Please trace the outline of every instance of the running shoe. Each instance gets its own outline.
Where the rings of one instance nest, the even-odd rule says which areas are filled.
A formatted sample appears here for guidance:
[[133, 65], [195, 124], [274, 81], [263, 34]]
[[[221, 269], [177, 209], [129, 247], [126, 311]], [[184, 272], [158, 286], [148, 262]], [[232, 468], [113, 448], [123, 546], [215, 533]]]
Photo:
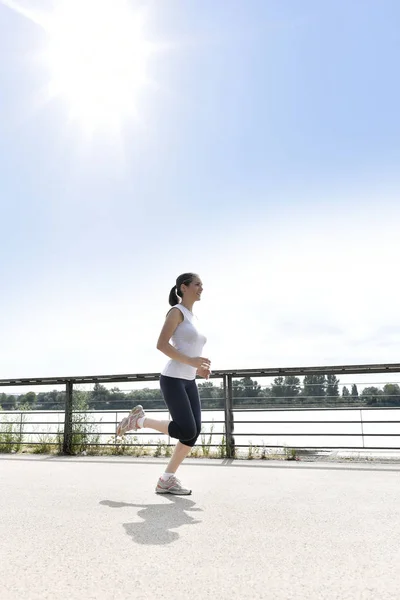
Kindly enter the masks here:
[[138, 405], [132, 409], [129, 415], [123, 419], [119, 424], [117, 428], [117, 436], [122, 437], [126, 432], [131, 430], [135, 431], [139, 428], [137, 422], [140, 417], [145, 417], [145, 413], [142, 406]]
[[160, 476], [156, 488], [156, 493], [161, 494], [188, 495], [191, 495], [192, 491], [183, 487], [181, 483], [175, 476], [171, 476], [168, 480], [164, 481]]

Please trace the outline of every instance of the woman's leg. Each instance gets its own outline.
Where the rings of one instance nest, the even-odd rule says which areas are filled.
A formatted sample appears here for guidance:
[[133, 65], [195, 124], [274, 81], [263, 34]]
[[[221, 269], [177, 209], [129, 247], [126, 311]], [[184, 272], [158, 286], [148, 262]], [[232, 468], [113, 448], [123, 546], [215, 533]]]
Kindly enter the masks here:
[[195, 435], [190, 440], [178, 441], [172, 456], [166, 470], [167, 473], [175, 473], [180, 465], [189, 453], [196, 442], [201, 430], [201, 405], [197, 385], [195, 380], [187, 382], [185, 388], [189, 401], [191, 412], [195, 422], [196, 428]]
[[168, 428], [168, 434], [173, 438], [178, 439], [183, 445], [192, 446], [191, 441], [196, 435], [197, 431], [197, 424], [193, 413], [189, 396], [186, 388], [193, 382], [187, 380], [164, 376], [160, 376], [160, 385], [164, 399], [170, 413], [172, 419], [169, 423]]
[[179, 440], [176, 445], [174, 452], [170, 460], [165, 473], [159, 479], [156, 488], [156, 493], [161, 494], [169, 493], [174, 494], [187, 495], [191, 494], [191, 490], [184, 487], [175, 476], [177, 470], [183, 461], [190, 452], [195, 443], [200, 432], [201, 422], [201, 415], [200, 404], [197, 386], [195, 380], [191, 381], [174, 378], [163, 377], [160, 382], [164, 397], [172, 418], [168, 428], [168, 433]]
[[186, 445], [179, 441], [178, 441], [176, 445], [172, 456], [168, 464], [166, 469], [166, 473], [171, 473], [175, 474], [178, 468], [183, 461], [190, 452], [192, 447]]
[[[137, 424], [139, 428], [150, 428], [178, 439], [175, 449], [166, 470], [165, 477], [173, 475], [196, 443], [201, 427], [201, 412], [200, 401], [196, 381], [161, 376], [160, 385], [165, 402], [172, 417], [172, 421], [152, 419], [146, 416], [139, 418]], [[173, 486], [162, 481], [162, 475], [157, 486], [156, 491], [160, 493], [192, 493], [184, 488], [175, 479]]]
[[168, 428], [170, 421], [166, 420], [160, 420], [148, 418], [147, 415], [144, 419], [143, 424], [141, 428], [150, 428], [165, 434], [168, 434]]
[[172, 421], [155, 419], [145, 416], [142, 419], [138, 419], [138, 429], [147, 428], [153, 429], [177, 439], [190, 439], [197, 433], [197, 424], [191, 409], [191, 403], [186, 389], [186, 385], [192, 382], [180, 379], [162, 376], [160, 382], [161, 389], [163, 394], [164, 400], [172, 417]]
[[172, 421], [166, 420], [153, 419], [145, 415], [141, 407], [137, 407], [133, 410], [141, 409], [143, 417], [134, 419], [133, 425], [135, 429], [149, 428], [160, 432], [174, 438], [179, 439], [182, 444], [190, 448], [194, 445], [200, 432], [201, 422], [201, 411], [197, 385], [195, 380], [185, 380], [176, 378], [161, 376], [160, 384], [164, 399], [172, 418]]
[[[139, 428], [149, 428], [160, 432], [175, 438], [179, 439], [182, 433], [181, 426], [186, 431], [188, 425], [191, 434], [194, 426], [192, 414], [190, 414], [189, 419], [185, 416], [188, 408], [190, 413], [190, 403], [185, 390], [185, 380], [169, 377], [161, 376], [160, 381], [160, 385], [164, 400], [174, 421], [178, 418], [178, 424], [174, 422], [172, 426], [172, 433], [170, 430], [171, 421], [165, 420], [153, 419], [147, 416], [138, 422]], [[182, 407], [183, 411], [179, 411], [179, 407]]]
[[200, 432], [201, 424], [201, 414], [199, 396], [196, 382], [171, 377], [161, 376], [160, 385], [164, 399], [173, 420], [168, 423], [144, 418], [143, 425], [147, 427], [153, 426], [160, 431], [180, 440], [177, 443], [165, 473], [159, 479], [155, 491], [159, 494], [169, 494], [190, 495], [192, 490], [184, 488], [174, 475], [182, 462], [190, 452], [195, 443]]

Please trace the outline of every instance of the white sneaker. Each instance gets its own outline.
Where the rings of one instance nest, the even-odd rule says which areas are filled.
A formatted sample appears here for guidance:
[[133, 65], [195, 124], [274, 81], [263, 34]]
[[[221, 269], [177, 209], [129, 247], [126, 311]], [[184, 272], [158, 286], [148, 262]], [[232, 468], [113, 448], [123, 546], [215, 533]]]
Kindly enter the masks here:
[[117, 428], [117, 436], [122, 437], [126, 432], [131, 430], [135, 431], [139, 428], [137, 422], [140, 417], [145, 417], [145, 413], [142, 406], [138, 405], [132, 409], [129, 415], [123, 419], [119, 424]]
[[191, 495], [192, 491], [183, 487], [180, 481], [173, 475], [165, 481], [160, 477], [157, 484], [156, 489], [156, 493], [161, 494], [169, 494], [167, 493], [178, 495]]

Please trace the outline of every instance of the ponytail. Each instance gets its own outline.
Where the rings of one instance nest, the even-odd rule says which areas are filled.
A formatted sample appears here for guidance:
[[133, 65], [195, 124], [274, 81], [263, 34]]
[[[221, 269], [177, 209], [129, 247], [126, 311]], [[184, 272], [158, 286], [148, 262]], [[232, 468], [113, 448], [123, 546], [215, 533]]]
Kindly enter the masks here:
[[174, 306], [177, 304], [179, 304], [180, 300], [177, 294], [176, 287], [175, 285], [171, 290], [169, 296], [169, 302], [170, 306]]

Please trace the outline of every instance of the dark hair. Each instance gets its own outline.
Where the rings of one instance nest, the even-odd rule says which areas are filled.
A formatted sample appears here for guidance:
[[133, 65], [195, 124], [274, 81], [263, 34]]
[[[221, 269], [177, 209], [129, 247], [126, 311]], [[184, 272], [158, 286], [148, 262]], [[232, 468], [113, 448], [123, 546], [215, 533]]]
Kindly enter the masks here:
[[199, 277], [194, 273], [184, 273], [179, 276], [176, 281], [176, 285], [171, 289], [169, 296], [169, 302], [170, 306], [174, 306], [177, 304], [179, 304], [183, 296], [181, 289], [182, 284], [188, 285], [192, 282], [195, 277]]

